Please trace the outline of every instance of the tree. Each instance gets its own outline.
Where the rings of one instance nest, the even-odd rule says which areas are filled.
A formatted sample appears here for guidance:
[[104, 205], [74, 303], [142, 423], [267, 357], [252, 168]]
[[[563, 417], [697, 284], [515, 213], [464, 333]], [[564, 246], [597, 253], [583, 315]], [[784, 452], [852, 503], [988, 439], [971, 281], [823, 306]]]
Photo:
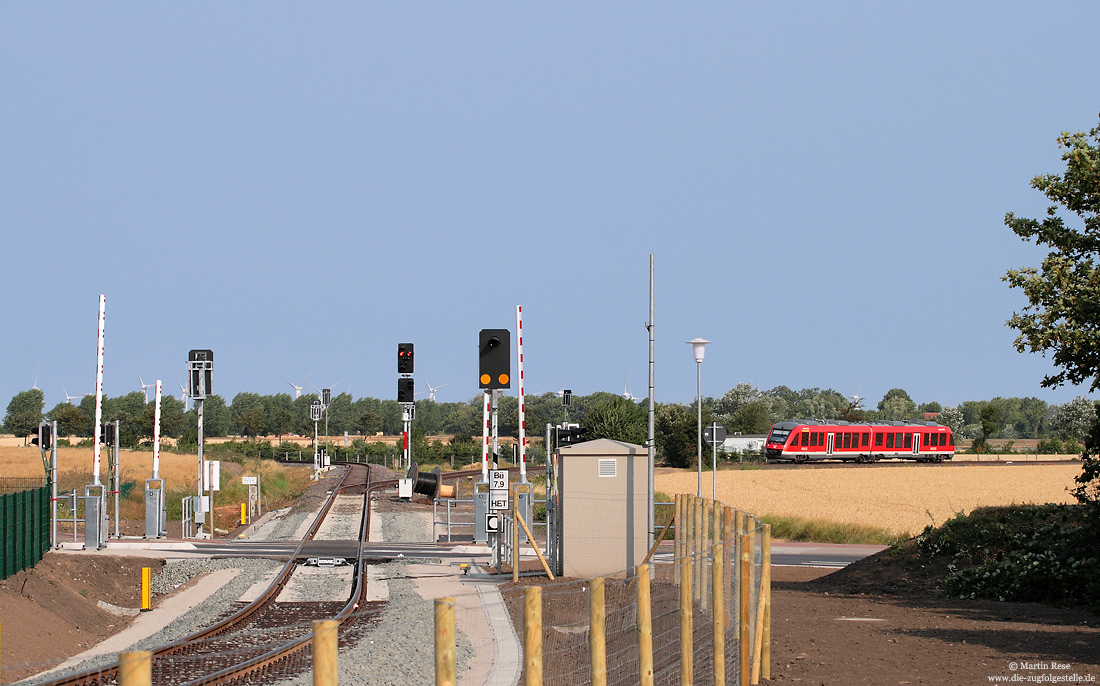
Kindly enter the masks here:
[[1051, 427], [1059, 438], [1072, 439], [1078, 442], [1082, 442], [1089, 436], [1090, 430], [1097, 417], [1097, 411], [1096, 404], [1080, 395], [1069, 402], [1057, 407], [1051, 421]]
[[44, 395], [41, 389], [34, 388], [16, 394], [9, 403], [3, 424], [6, 430], [18, 437], [25, 437], [34, 432], [43, 418], [44, 400]]
[[59, 436], [82, 435], [89, 433], [90, 422], [85, 414], [77, 407], [67, 402], [61, 402], [48, 415], [49, 419], [58, 423], [58, 430]]
[[983, 406], [980, 415], [981, 430], [983, 438], [987, 439], [996, 436], [1000, 429], [1001, 417], [1000, 412], [995, 404], [990, 403]]
[[697, 456], [697, 419], [695, 410], [679, 404], [663, 404], [655, 408], [655, 425], [654, 429], [656, 445], [659, 457], [672, 467], [684, 468], [692, 466]]
[[884, 420], [913, 420], [919, 416], [916, 405], [907, 392], [899, 388], [895, 388], [888, 391], [877, 406]]
[[957, 407], [944, 407], [935, 418], [935, 421], [942, 425], [949, 427], [956, 440], [962, 437], [962, 431], [964, 424], [963, 414]]
[[[1049, 354], [1058, 372], [1043, 377], [1042, 387], [1057, 387], [1064, 383], [1089, 384], [1090, 392], [1100, 388], [1100, 321], [1096, 313], [1100, 298], [1100, 125], [1087, 132], [1063, 133], [1057, 139], [1066, 168], [1063, 174], [1042, 174], [1032, 179], [1031, 186], [1045, 195], [1050, 202], [1045, 217], [1039, 220], [1006, 214], [1005, 223], [1020, 239], [1050, 249], [1039, 268], [1025, 267], [1008, 271], [1004, 278], [1011, 288], [1021, 288], [1029, 303], [1019, 312], [1014, 313], [1006, 324], [1020, 332], [1014, 342], [1018, 352], [1037, 352], [1045, 356]], [[1092, 440], [1100, 431], [1095, 425], [1084, 451], [1082, 474], [1077, 477], [1079, 488], [1073, 492], [1079, 501], [1100, 507], [1100, 490], [1096, 487], [1100, 474], [1100, 444]]]
[[586, 412], [583, 425], [586, 430], [586, 440], [605, 438], [635, 444], [644, 445], [648, 431], [646, 411], [639, 405], [618, 395], [596, 401]]
[[[1039, 268], [1029, 267], [1009, 270], [1004, 278], [1012, 288], [1022, 289], [1029, 303], [1006, 323], [1020, 332], [1015, 341], [1016, 350], [1050, 354], [1059, 371], [1044, 378], [1042, 387], [1057, 387], [1064, 383], [1081, 384], [1088, 382], [1090, 392], [1100, 388], [1100, 319], [1097, 315], [1097, 304], [1100, 300], [1100, 205], [1100, 125], [1088, 132], [1062, 133], [1057, 140], [1067, 169], [1064, 174], [1042, 174], [1032, 179], [1031, 186], [1043, 193], [1052, 202], [1043, 221], [1006, 214], [1005, 224], [1022, 239], [1051, 249]], [[1075, 214], [1080, 226], [1070, 226], [1065, 219]]]

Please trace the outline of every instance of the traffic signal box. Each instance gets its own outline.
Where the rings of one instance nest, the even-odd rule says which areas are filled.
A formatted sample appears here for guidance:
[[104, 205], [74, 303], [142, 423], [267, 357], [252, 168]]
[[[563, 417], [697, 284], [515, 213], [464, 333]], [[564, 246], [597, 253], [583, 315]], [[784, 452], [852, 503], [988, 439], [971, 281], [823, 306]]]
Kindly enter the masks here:
[[402, 403], [410, 403], [414, 402], [414, 380], [411, 378], [399, 378], [398, 381], [397, 402]]
[[38, 446], [43, 450], [50, 450], [52, 447], [52, 425], [48, 424], [40, 424], [38, 427], [37, 433], [32, 436], [31, 443]]
[[413, 343], [398, 343], [398, 374], [414, 374], [414, 347]]
[[479, 387], [483, 389], [503, 389], [510, 388], [510, 332], [506, 329], [481, 329], [479, 337]]

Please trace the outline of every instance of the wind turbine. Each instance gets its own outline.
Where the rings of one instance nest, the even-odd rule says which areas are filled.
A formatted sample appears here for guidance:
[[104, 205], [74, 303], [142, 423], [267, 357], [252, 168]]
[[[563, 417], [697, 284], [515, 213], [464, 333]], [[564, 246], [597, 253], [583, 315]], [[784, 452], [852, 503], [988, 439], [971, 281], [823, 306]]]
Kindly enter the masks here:
[[143, 391], [145, 399], [145, 402], [147, 405], [149, 401], [148, 394], [149, 389], [153, 388], [153, 385], [145, 384], [139, 372], [135, 366], [135, 372], [137, 372], [139, 380], [139, 383]]
[[312, 371], [308, 374], [300, 381], [298, 385], [293, 384], [292, 382], [284, 377], [280, 377], [285, 381], [295, 390], [295, 399], [299, 399], [304, 384], [312, 374]]
[[[317, 397], [320, 398], [322, 397], [322, 390], [310, 382], [309, 385], [312, 386], [317, 393]], [[337, 382], [329, 386], [330, 393], [340, 382]]]
[[185, 412], [187, 411], [188, 399], [189, 397], [188, 390], [184, 384], [175, 376], [177, 383], [181, 389], [180, 401], [184, 403]]
[[636, 397], [630, 393], [626, 377], [624, 377], [624, 388], [623, 397], [628, 400], [632, 402], [636, 401]]
[[39, 365], [36, 365], [36, 370], [34, 380], [32, 386], [32, 390], [39, 390], [37, 386], [37, 379], [39, 371]]
[[74, 404], [72, 400], [81, 399], [83, 396], [70, 396], [67, 391], [62, 381], [61, 383], [66, 400], [70, 405]]
[[440, 388], [450, 384], [448, 383], [442, 384], [438, 386], [433, 387], [425, 380], [424, 382], [428, 389], [428, 400], [432, 402], [436, 402], [436, 391]]
[[861, 401], [865, 398], [859, 395], [859, 390], [861, 390], [865, 382], [864, 380], [860, 385], [855, 394], [850, 396], [845, 396], [852, 401], [849, 411], [855, 410], [859, 410]]

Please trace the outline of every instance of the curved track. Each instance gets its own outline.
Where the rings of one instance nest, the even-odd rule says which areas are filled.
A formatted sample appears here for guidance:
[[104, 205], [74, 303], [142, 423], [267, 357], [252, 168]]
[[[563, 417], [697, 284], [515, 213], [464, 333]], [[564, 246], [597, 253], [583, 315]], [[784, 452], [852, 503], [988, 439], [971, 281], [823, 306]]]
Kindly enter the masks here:
[[[372, 482], [370, 466], [351, 464], [337, 485], [333, 490], [295, 551], [276, 577], [256, 600], [216, 624], [152, 651], [153, 683], [174, 684], [237, 684], [258, 683], [275, 674], [286, 675], [288, 671], [304, 671], [309, 668], [312, 640], [308, 622], [315, 619], [335, 619], [341, 623], [342, 633], [348, 630], [346, 624], [365, 623], [370, 618], [363, 601], [366, 591], [366, 576], [363, 545], [368, 539], [370, 513], [369, 496], [371, 491], [393, 485], [395, 480], [389, 479]], [[359, 535], [359, 548], [353, 585], [347, 602], [274, 603], [289, 578], [304, 544], [313, 539], [339, 493], [356, 490], [363, 494], [363, 512]], [[52, 686], [117, 684], [118, 662], [45, 683]]]

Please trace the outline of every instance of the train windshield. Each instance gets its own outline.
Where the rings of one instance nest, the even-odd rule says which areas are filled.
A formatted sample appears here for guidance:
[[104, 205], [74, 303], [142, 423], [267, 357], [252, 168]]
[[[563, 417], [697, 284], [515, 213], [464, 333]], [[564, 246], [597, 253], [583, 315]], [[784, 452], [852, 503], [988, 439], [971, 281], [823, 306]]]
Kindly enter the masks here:
[[767, 440], [770, 443], [786, 444], [785, 443], [790, 433], [790, 431], [786, 429], [773, 429]]

